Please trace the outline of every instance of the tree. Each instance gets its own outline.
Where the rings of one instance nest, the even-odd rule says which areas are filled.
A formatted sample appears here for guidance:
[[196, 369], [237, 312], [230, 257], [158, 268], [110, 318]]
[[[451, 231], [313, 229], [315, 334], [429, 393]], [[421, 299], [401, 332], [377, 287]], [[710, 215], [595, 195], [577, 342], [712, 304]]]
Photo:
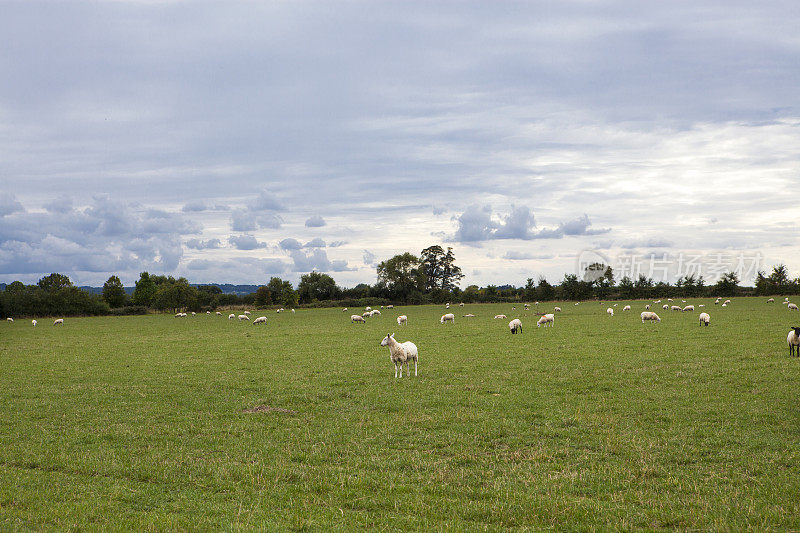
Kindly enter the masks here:
[[553, 300], [555, 296], [555, 291], [551, 284], [541, 275], [538, 280], [538, 284], [536, 290], [537, 300]]
[[267, 286], [260, 286], [255, 293], [254, 304], [259, 307], [265, 307], [271, 304], [272, 300], [270, 292]]
[[158, 284], [152, 303], [153, 307], [163, 310], [166, 309], [174, 309], [197, 308], [198, 297], [198, 293], [197, 289], [191, 286], [185, 278], [181, 277], [176, 280], [170, 276], [166, 281]]
[[71, 280], [65, 275], [53, 273], [38, 280], [38, 286], [45, 291], [52, 292], [61, 289], [73, 286]]
[[151, 277], [147, 271], [140, 273], [140, 278], [136, 283], [132, 298], [133, 304], [150, 307], [156, 292], [156, 283]]
[[386, 288], [391, 299], [407, 301], [412, 294], [421, 292], [427, 288], [427, 279], [421, 268], [421, 262], [419, 258], [407, 252], [381, 262], [377, 267], [378, 285]]
[[286, 306], [297, 305], [298, 299], [297, 295], [292, 286], [291, 282], [283, 280], [278, 277], [272, 277], [267, 286], [269, 290], [273, 303]]
[[715, 294], [722, 296], [735, 296], [738, 288], [739, 279], [735, 272], [729, 272], [722, 275], [722, 276], [714, 286]]
[[442, 269], [441, 288], [447, 292], [452, 292], [456, 289], [459, 282], [464, 276], [460, 268], [454, 264], [455, 258], [451, 247], [448, 247], [447, 252], [442, 260]]
[[337, 299], [341, 294], [341, 290], [330, 275], [313, 271], [312, 272], [302, 275], [297, 289], [299, 301], [303, 303], [308, 303], [314, 301], [319, 301]]
[[103, 287], [103, 293], [102, 291], [103, 298], [111, 308], [115, 308], [122, 307], [127, 302], [127, 295], [125, 292], [122, 282], [116, 275], [113, 275], [108, 278]]
[[454, 264], [455, 258], [451, 247], [448, 248], [446, 253], [439, 244], [424, 249], [421, 253], [421, 269], [426, 278], [425, 283], [425, 290], [430, 293], [439, 288], [447, 293], [452, 292], [459, 282], [464, 276], [460, 268]]

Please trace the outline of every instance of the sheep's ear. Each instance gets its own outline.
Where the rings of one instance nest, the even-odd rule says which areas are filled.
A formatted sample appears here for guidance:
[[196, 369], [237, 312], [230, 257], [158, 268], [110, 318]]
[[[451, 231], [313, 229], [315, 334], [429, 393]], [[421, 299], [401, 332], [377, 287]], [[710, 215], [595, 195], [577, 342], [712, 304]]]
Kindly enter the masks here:
[[394, 337], [394, 333], [392, 333], [391, 335], [392, 339]]

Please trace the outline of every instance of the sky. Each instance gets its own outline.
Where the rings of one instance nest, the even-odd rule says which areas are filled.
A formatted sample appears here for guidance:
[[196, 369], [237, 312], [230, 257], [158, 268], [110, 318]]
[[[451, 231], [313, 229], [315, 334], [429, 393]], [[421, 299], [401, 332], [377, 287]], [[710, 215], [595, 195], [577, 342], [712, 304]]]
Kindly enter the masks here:
[[113, 273], [131, 286], [142, 271], [186, 277], [193, 283], [266, 283], [272, 275], [293, 281], [311, 270], [329, 273], [343, 287], [376, 282], [376, 264], [395, 255], [437, 244], [452, 248], [466, 285], [519, 285], [543, 275], [552, 283], [596, 260], [611, 265], [617, 276], [644, 274], [658, 281], [694, 273], [710, 281], [733, 269], [749, 285], [758, 269], [785, 262], [792, 276], [800, 276], [800, 32], [800, 4], [795, 1], [624, 1], [437, 2], [397, 1], [156, 2], [152, 1], [63, 2], [3, 1], [0, 25], [0, 282], [34, 282], [51, 271], [67, 274], [77, 284], [100, 285]]

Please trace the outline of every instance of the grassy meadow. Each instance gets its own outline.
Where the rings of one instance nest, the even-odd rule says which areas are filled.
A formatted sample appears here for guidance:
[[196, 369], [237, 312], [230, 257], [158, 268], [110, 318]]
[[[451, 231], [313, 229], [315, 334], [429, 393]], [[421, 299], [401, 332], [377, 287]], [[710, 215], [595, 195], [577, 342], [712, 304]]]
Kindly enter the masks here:
[[[708, 299], [688, 300], [711, 313], [711, 326], [700, 328], [696, 312], [676, 313], [653, 306], [663, 322], [642, 324], [638, 316], [646, 302], [619, 302], [612, 318], [598, 302], [562, 303], [553, 328], [537, 328], [534, 311], [508, 304], [455, 306], [456, 324], [440, 325], [443, 306], [400, 307], [356, 325], [342, 309], [298, 310], [296, 314], [252, 311], [269, 319], [264, 327], [206, 314], [181, 319], [168, 315], [66, 319], [63, 329], [42, 318], [35, 329], [27, 319], [0, 325], [0, 529], [273, 530], [515, 530], [651, 529], [800, 530], [800, 359], [789, 359], [785, 338], [790, 326], [800, 325], [800, 315], [764, 298], [736, 298], [725, 310]], [[419, 346], [419, 376], [395, 380], [388, 350], [378, 344], [390, 332]], [[523, 321], [522, 335], [510, 335], [507, 324], [515, 316]], [[394, 320], [406, 313], [409, 324], [400, 328]], [[542, 302], [537, 310], [551, 312], [554, 304]], [[492, 320], [496, 312], [508, 315], [508, 320]]]

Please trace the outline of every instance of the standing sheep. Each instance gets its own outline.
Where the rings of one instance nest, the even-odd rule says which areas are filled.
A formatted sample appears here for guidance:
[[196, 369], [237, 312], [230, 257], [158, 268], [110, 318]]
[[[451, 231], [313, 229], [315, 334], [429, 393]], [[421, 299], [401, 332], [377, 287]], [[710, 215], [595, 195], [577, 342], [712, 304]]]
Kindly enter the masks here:
[[14, 321], [14, 319], [10, 317], [8, 317], [7, 320], [9, 323], [13, 323]]
[[554, 312], [561, 312], [562, 310], [561, 308], [556, 306], [555, 308], [554, 306]]
[[798, 306], [797, 305], [793, 303], [789, 303], [787, 306], [788, 310], [798, 310]]
[[30, 322], [32, 322], [32, 326], [35, 327], [37, 325], [37, 321], [34, 319]]
[[54, 326], [59, 325], [64, 325], [64, 319], [62, 318], [58, 318], [60, 319], [56, 319], [53, 324]]
[[613, 308], [609, 307], [606, 311], [608, 315], [613, 317], [614, 316], [614, 312]]
[[667, 304], [663, 304], [662, 309], [667, 310], [669, 309], [669, 305]]
[[395, 366], [395, 378], [398, 378], [398, 363], [400, 368], [400, 378], [402, 378], [403, 363], [407, 363], [407, 373], [410, 377], [410, 362], [413, 360], [415, 364], [415, 376], [417, 376], [418, 352], [417, 346], [412, 342], [408, 341], [401, 343], [397, 342], [394, 338], [394, 334], [388, 334], [380, 343], [381, 346], [388, 346], [390, 353], [390, 359]]
[[447, 313], [440, 318], [440, 322], [441, 324], [445, 324], [446, 322], [450, 322], [454, 324], [454, 320], [455, 316], [451, 313]]
[[699, 315], [699, 322], [701, 326], [703, 325], [708, 326], [710, 322], [710, 315], [704, 312]]
[[503, 314], [499, 314], [494, 316], [494, 319], [503, 319], [507, 318], [507, 316]]
[[407, 320], [408, 320], [406, 315], [401, 315], [396, 318], [398, 326], [399, 325], [407, 325]]
[[694, 305], [687, 305], [681, 310], [684, 312], [689, 311], [693, 311], [695, 310]]
[[793, 327], [790, 331], [787, 336], [787, 343], [789, 347], [790, 351], [790, 357], [794, 356], [796, 351], [797, 356], [800, 357], [800, 327]]
[[241, 314], [237, 316], [240, 321], [244, 320], [248, 321], [251, 319], [245, 314]]
[[641, 319], [643, 324], [646, 321], [655, 321], [660, 323], [661, 319], [660, 318], [655, 312], [645, 311], [640, 314]]
[[520, 320], [515, 318], [509, 322], [509, 327], [512, 334], [516, 334], [518, 332], [522, 333], [522, 324]]
[[232, 313], [228, 315], [228, 319], [230, 320], [235, 318], [235, 314]]
[[537, 327], [543, 326], [546, 327], [548, 326], [548, 323], [551, 327], [554, 326], [554, 314], [545, 314], [541, 316], [537, 322]]
[[651, 304], [647, 304], [645, 307], [645, 310], [649, 310], [651, 306], [649, 305]]
[[266, 316], [262, 316], [255, 319], [252, 324], [254, 325], [259, 324], [266, 324], [267, 320], [267, 318]]
[[381, 312], [378, 310], [372, 310], [370, 316], [381, 316]]
[[629, 305], [625, 305], [622, 310], [623, 312], [627, 311], [631, 311], [631, 306]]
[[354, 314], [352, 315], [351, 316], [351, 323], [366, 323], [365, 319], [360, 315]]
[[767, 303], [774, 303], [774, 298], [769, 298], [767, 301]]

